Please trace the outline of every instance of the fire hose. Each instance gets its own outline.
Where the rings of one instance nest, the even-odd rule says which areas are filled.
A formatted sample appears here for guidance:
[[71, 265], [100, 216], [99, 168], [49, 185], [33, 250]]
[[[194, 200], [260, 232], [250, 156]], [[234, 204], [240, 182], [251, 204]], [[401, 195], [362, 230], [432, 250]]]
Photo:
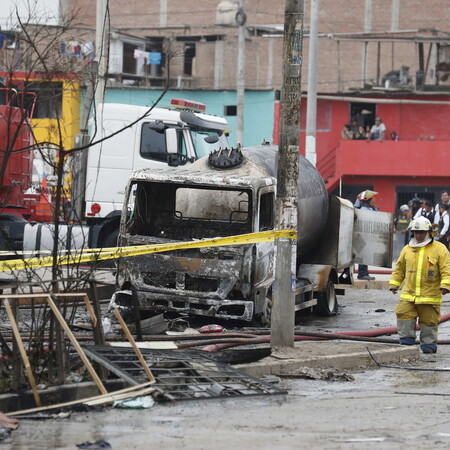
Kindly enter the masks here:
[[[387, 343], [398, 343], [398, 339], [374, 339], [374, 337], [394, 334], [398, 333], [398, 327], [387, 327], [370, 330], [352, 331], [337, 333], [299, 332], [295, 332], [294, 337], [294, 341], [314, 340], [329, 340], [340, 339]], [[221, 342], [216, 339], [211, 339], [211, 342], [206, 341], [202, 341], [202, 344], [208, 344], [201, 350], [212, 352], [231, 347], [241, 345], [269, 343], [271, 334], [263, 335], [258, 338], [251, 338], [245, 339], [239, 338], [226, 341], [226, 338]], [[450, 312], [442, 315], [439, 323], [443, 323], [450, 319]], [[441, 345], [446, 345], [450, 344], [450, 340], [441, 340], [437, 343]], [[197, 346], [201, 344], [190, 343], [188, 344], [182, 344], [183, 348], [190, 346]], [[418, 330], [421, 327], [417, 326]]]

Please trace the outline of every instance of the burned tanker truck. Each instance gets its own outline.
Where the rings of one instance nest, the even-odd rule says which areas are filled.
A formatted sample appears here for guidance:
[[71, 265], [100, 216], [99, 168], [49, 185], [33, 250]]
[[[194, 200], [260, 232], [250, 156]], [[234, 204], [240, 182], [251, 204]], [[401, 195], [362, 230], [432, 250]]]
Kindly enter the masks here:
[[[120, 229], [119, 246], [131, 246], [191, 241], [271, 230], [275, 228], [275, 213], [277, 148], [273, 146], [259, 146], [245, 149], [230, 149], [218, 150], [199, 160], [184, 170], [146, 169], [134, 173], [128, 184]], [[116, 303], [125, 306], [138, 305], [139, 309], [156, 313], [175, 312], [268, 324], [274, 278], [274, 241], [252, 244], [186, 249], [123, 258], [118, 261]], [[390, 213], [356, 210], [350, 202], [329, 194], [319, 172], [301, 155], [298, 182], [298, 234], [296, 310], [311, 308], [320, 315], [335, 315], [338, 307], [336, 294], [344, 294], [344, 285], [353, 283], [351, 272], [343, 270], [358, 262], [381, 267], [391, 267], [392, 243], [392, 217]]]

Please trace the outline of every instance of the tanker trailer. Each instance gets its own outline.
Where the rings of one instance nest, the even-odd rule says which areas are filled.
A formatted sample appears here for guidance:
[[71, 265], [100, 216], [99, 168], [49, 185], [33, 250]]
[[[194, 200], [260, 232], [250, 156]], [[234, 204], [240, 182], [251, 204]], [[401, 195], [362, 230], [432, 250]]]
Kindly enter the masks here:
[[[132, 246], [190, 241], [208, 238], [235, 236], [250, 233], [275, 229], [276, 164], [277, 148], [273, 146], [260, 146], [244, 149], [221, 149], [197, 161], [186, 169], [178, 171], [146, 169], [136, 172], [128, 182], [119, 238], [119, 246]], [[138, 305], [139, 309], [158, 313], [171, 311], [250, 322], [254, 320], [264, 325], [269, 322], [274, 271], [274, 242], [179, 250], [123, 258], [118, 261], [116, 303], [123, 305]], [[320, 173], [301, 155], [298, 182], [298, 232], [296, 310], [312, 308], [319, 314], [332, 315], [337, 313], [336, 286], [338, 281], [352, 283], [351, 277], [344, 278], [344, 269], [353, 263], [352, 237], [355, 223], [355, 210], [349, 201], [329, 196]]]

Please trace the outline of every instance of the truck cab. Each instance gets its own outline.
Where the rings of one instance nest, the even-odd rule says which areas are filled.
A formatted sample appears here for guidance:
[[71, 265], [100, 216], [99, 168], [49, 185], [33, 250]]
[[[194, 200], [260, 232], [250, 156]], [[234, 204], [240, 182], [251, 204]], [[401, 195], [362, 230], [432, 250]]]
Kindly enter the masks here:
[[[252, 176], [232, 177], [227, 173], [208, 172], [194, 173], [184, 170], [173, 173], [166, 171], [144, 170], [133, 178], [128, 188], [126, 208], [123, 212], [128, 218], [122, 222], [119, 244], [122, 246], [190, 241], [207, 238], [233, 236], [274, 228], [274, 200], [276, 181], [271, 177]], [[156, 311], [173, 311], [249, 321], [261, 310], [273, 277], [273, 243], [264, 243], [173, 251], [168, 254], [157, 253], [129, 258], [125, 261], [119, 261], [118, 282], [122, 289], [132, 289], [137, 296], [141, 308]]]

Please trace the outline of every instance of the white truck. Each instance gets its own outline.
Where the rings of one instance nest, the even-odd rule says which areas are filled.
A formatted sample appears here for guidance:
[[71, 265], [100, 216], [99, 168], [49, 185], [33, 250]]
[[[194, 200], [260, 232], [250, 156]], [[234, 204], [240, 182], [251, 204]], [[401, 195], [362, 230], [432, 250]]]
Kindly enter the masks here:
[[[123, 210], [119, 241], [119, 246], [129, 246], [190, 241], [207, 238], [224, 237], [274, 229], [277, 148], [272, 146], [216, 151], [185, 169], [176, 172], [164, 170], [141, 170], [132, 176], [128, 185]], [[118, 263], [116, 302], [123, 306], [138, 305], [139, 309], [156, 313], [167, 312], [178, 312], [250, 322], [255, 319], [265, 325], [269, 319], [274, 273], [274, 242], [249, 245], [197, 248], [123, 258]], [[338, 284], [352, 284], [352, 274], [344, 269], [357, 262], [384, 267], [391, 267], [393, 221], [390, 213], [358, 210], [348, 201], [328, 194], [320, 174], [305, 158], [301, 157], [298, 184], [298, 216], [296, 309], [314, 308], [318, 314], [332, 315], [337, 313], [336, 294], [344, 291]]]
[[90, 146], [83, 159], [81, 155], [76, 163], [73, 200], [78, 203], [77, 217], [85, 221], [90, 229], [89, 248], [116, 246], [119, 230], [120, 216], [127, 182], [134, 171], [145, 168], [152, 170], [169, 167], [176, 168], [187, 167], [199, 158], [217, 149], [228, 147], [227, 135], [229, 130], [228, 122], [223, 118], [205, 113], [205, 104], [177, 98], [171, 100], [171, 108], [153, 108], [150, 112], [148, 107], [132, 105], [106, 103], [99, 106], [96, 120], [90, 123], [90, 139], [94, 142], [105, 139], [97, 144]]

